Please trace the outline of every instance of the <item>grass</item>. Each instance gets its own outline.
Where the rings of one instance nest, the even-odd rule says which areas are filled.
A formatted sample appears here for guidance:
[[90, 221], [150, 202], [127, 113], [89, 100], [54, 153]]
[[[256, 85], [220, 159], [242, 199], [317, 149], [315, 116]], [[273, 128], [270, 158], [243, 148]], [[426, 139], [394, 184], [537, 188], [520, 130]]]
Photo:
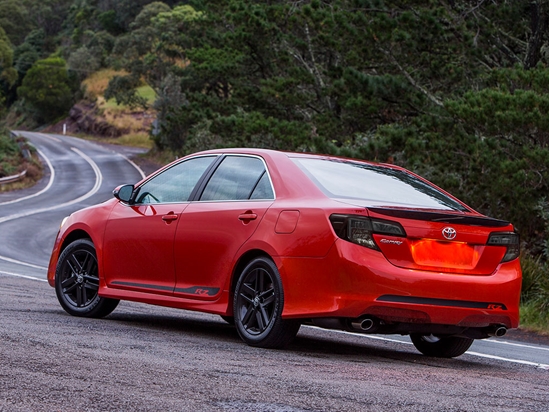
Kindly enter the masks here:
[[99, 139], [95, 138], [90, 138], [93, 140], [99, 140], [102, 142], [119, 145], [137, 147], [148, 149], [152, 149], [154, 144], [150, 138], [149, 134], [144, 132], [138, 133], [131, 133], [123, 135], [117, 138], [103, 138]]
[[137, 90], [138, 95], [146, 99], [148, 103], [152, 105], [154, 102], [156, 98], [156, 94], [154, 90], [149, 86], [145, 85], [140, 87]]
[[520, 309], [521, 313], [520, 327], [523, 329], [536, 332], [545, 335], [549, 335], [549, 314], [546, 309], [546, 312], [540, 311], [538, 302], [527, 302], [526, 304], [522, 304]]
[[[110, 80], [115, 76], [120, 76], [128, 74], [123, 71], [117, 71], [110, 69], [105, 69], [93, 74], [83, 82], [86, 99], [96, 103], [93, 116], [104, 121], [122, 131], [122, 136], [115, 138], [101, 138], [102, 141], [114, 144], [124, 145], [147, 148], [149, 149], [153, 147], [153, 143], [149, 136], [149, 130], [151, 122], [156, 118], [156, 114], [153, 109], [143, 110], [133, 110], [124, 105], [118, 105], [115, 99], [104, 100], [104, 93]], [[143, 85], [137, 89], [138, 94], [146, 99], [151, 107], [156, 97], [154, 90], [149, 85]]]
[[113, 69], [104, 69], [94, 73], [82, 82], [85, 89], [85, 98], [88, 100], [93, 101], [100, 96], [102, 96], [107, 88], [109, 81], [115, 76], [123, 76], [129, 73], [122, 71], [117, 71]]
[[540, 257], [533, 257], [527, 254], [523, 254], [521, 258], [521, 262], [523, 277], [521, 299], [521, 328], [549, 335], [549, 263]]

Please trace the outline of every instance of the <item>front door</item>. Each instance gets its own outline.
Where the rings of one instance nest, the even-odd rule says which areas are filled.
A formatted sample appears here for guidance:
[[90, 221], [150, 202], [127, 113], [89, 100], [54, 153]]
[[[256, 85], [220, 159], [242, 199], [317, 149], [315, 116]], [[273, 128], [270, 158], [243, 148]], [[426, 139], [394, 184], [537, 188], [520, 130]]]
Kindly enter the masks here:
[[108, 287], [119, 288], [162, 294], [173, 294], [175, 283], [174, 254], [174, 238], [182, 213], [189, 204], [189, 199], [195, 187], [215, 160], [217, 156], [198, 156], [175, 164], [145, 182], [134, 190], [131, 205], [120, 202], [113, 208], [105, 229], [103, 252], [103, 274]]

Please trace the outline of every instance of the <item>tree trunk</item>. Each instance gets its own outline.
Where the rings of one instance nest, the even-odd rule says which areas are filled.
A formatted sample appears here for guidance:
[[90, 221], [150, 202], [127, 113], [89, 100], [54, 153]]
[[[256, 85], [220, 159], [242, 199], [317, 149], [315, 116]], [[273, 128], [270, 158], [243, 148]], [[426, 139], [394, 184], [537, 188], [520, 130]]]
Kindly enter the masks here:
[[547, 32], [549, 20], [547, 0], [531, 1], [531, 36], [528, 42], [527, 52], [525, 57], [524, 66], [526, 69], [530, 69], [536, 66], [541, 57], [541, 48], [544, 42], [546, 32]]

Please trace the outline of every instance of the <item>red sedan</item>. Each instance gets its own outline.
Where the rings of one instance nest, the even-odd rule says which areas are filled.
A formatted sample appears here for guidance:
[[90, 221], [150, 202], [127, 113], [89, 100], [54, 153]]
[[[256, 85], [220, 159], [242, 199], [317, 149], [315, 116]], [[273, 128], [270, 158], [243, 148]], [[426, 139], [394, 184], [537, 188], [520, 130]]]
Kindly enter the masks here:
[[48, 280], [55, 289], [61, 306], [73, 316], [104, 317], [113, 311], [121, 299], [218, 314], [235, 325], [241, 338], [249, 345], [272, 348], [284, 347], [295, 337], [302, 323], [364, 333], [409, 334], [416, 348], [427, 356], [454, 357], [463, 354], [475, 339], [504, 335], [507, 329], [518, 327], [521, 274], [519, 259], [519, 238], [510, 222], [485, 217], [423, 178], [400, 167], [317, 155], [250, 149], [227, 149], [197, 153], [175, 161], [135, 185], [124, 185], [114, 190], [114, 199], [76, 212], [64, 220], [56, 240], [49, 265]]

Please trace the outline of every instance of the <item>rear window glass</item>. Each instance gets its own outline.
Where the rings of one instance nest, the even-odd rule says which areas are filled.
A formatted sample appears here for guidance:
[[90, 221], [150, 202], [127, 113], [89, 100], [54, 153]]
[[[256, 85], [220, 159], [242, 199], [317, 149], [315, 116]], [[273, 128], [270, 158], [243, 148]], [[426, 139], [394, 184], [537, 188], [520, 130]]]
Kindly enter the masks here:
[[294, 158], [292, 159], [329, 198], [355, 199], [369, 201], [376, 205], [410, 206], [422, 208], [435, 209], [467, 211], [465, 207], [427, 183], [410, 174], [403, 171], [381, 166], [344, 161], [307, 158]]

